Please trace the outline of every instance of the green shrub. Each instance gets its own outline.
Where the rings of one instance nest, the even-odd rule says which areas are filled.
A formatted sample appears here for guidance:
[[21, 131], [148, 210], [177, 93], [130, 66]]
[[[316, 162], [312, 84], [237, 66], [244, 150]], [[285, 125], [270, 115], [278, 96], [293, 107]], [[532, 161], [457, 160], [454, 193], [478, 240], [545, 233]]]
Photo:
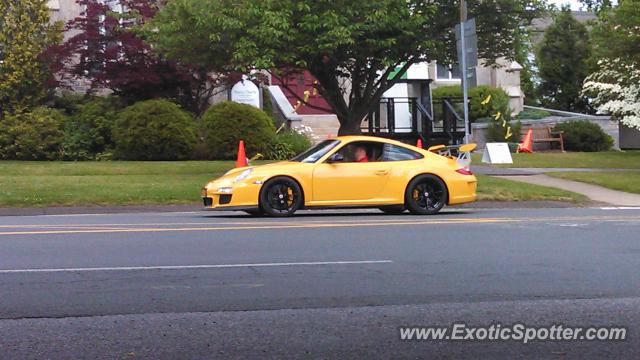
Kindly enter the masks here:
[[50, 107], [64, 111], [64, 113], [68, 115], [72, 115], [78, 111], [79, 107], [85, 104], [91, 100], [91, 97], [84, 94], [79, 93], [68, 90], [64, 90], [59, 93], [53, 96], [47, 103]]
[[263, 111], [249, 105], [230, 102], [221, 102], [208, 109], [202, 117], [202, 135], [211, 157], [218, 159], [232, 159], [236, 157], [239, 140], [244, 140], [247, 154], [250, 157], [258, 153], [266, 154], [275, 137], [275, 130], [271, 118]]
[[599, 151], [605, 151], [610, 150], [613, 144], [613, 138], [602, 130], [600, 126], [587, 120], [578, 120], [555, 124], [554, 131], [563, 131], [564, 144], [565, 150], [576, 151], [592, 152]]
[[485, 135], [486, 141], [489, 142], [505, 142], [516, 143], [520, 141], [521, 122], [519, 121], [512, 122], [509, 115], [504, 116], [496, 120], [496, 119], [492, 117], [489, 122]]
[[[478, 86], [469, 89], [470, 104], [469, 107], [469, 117], [472, 122], [485, 118], [489, 118], [498, 112], [505, 114], [509, 113], [509, 96], [503, 89], [486, 86]], [[455, 98], [462, 98], [462, 90], [460, 86], [445, 86], [432, 89], [432, 96], [435, 102], [439, 99], [448, 97]], [[491, 101], [486, 105], [481, 103], [491, 94]], [[461, 116], [463, 111], [461, 107], [458, 110]]]
[[180, 160], [189, 158], [192, 154], [196, 141], [196, 133], [193, 119], [189, 113], [181, 109], [178, 105], [166, 100], [160, 99], [137, 102], [118, 113], [113, 134], [115, 142], [115, 158], [130, 160]]
[[114, 147], [114, 143], [112, 133], [117, 117], [117, 113], [119, 108], [119, 103], [117, 99], [108, 97], [109, 98], [96, 98], [86, 104], [78, 106], [76, 113], [70, 118], [65, 127], [64, 150], [64, 158], [71, 160], [83, 160], [96, 159], [97, 157], [104, 158], [101, 154], [111, 152]]
[[299, 154], [303, 152], [311, 147], [311, 141], [304, 135], [294, 130], [289, 130], [285, 131], [282, 131], [276, 135], [276, 139], [282, 142], [287, 143], [291, 145], [295, 155]]
[[62, 149], [61, 151], [64, 135], [63, 130], [66, 121], [66, 117], [61, 111], [45, 107], [39, 107], [30, 112], [9, 116], [0, 121], [0, 158], [8, 160], [55, 160], [61, 158]]
[[294, 130], [287, 130], [276, 134], [272, 144], [266, 154], [266, 159], [277, 160], [287, 160], [299, 154], [308, 149], [311, 145], [311, 141], [304, 135]]
[[269, 148], [267, 152], [265, 158], [268, 160], [288, 160], [294, 157], [297, 153], [293, 150], [293, 146], [289, 143], [280, 141], [276, 138]]

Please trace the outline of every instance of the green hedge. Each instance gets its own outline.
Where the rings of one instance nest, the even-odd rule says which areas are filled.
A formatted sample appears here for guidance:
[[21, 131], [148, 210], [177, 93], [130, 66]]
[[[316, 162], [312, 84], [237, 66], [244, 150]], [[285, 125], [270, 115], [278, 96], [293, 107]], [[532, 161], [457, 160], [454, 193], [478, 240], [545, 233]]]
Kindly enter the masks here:
[[610, 150], [614, 142], [612, 137], [603, 131], [600, 126], [588, 120], [578, 120], [555, 124], [554, 131], [563, 131], [564, 144], [565, 150], [576, 151], [593, 152]]
[[100, 158], [109, 157], [115, 146], [112, 133], [118, 116], [118, 112], [120, 108], [120, 104], [117, 98], [109, 97], [104, 98], [99, 97], [77, 107], [76, 111], [70, 118], [65, 127], [64, 150], [64, 158], [70, 160], [89, 160]]
[[216, 159], [235, 159], [239, 140], [244, 140], [246, 148], [247, 156], [251, 157], [258, 153], [266, 154], [274, 140], [275, 134], [275, 129], [271, 119], [264, 111], [249, 105], [230, 102], [221, 102], [208, 109], [202, 117], [202, 134], [209, 156]]
[[159, 99], [139, 102], [122, 110], [118, 115], [113, 133], [115, 144], [115, 156], [120, 159], [129, 160], [183, 160], [191, 157], [196, 143], [196, 132], [194, 120], [190, 114], [168, 100]]
[[[469, 89], [470, 104], [469, 107], [469, 117], [471, 121], [476, 121], [479, 119], [488, 118], [499, 112], [505, 114], [510, 113], [509, 104], [509, 95], [502, 89], [489, 86], [478, 86]], [[444, 86], [432, 89], [432, 96], [434, 100], [450, 97], [453, 98], [463, 98], [462, 90], [460, 86]], [[491, 94], [491, 101], [486, 105], [481, 103]]]
[[67, 119], [62, 111], [45, 107], [39, 107], [30, 112], [13, 115], [5, 118], [0, 121], [0, 158], [7, 160], [55, 160], [62, 158], [62, 145], [64, 137], [63, 130]]

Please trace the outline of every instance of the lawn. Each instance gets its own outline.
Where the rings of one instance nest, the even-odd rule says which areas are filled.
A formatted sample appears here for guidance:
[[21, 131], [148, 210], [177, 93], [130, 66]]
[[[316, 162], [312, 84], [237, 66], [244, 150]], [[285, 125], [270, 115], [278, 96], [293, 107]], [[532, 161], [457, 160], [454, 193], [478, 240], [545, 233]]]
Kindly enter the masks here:
[[[200, 189], [207, 181], [220, 175], [235, 165], [230, 161], [139, 162], [26, 162], [0, 161], [0, 207], [23, 207], [111, 205], [172, 204], [197, 204], [200, 200]], [[554, 200], [583, 201], [579, 195], [551, 188], [519, 183], [479, 175], [479, 198], [483, 200], [513, 201], [524, 200]]]
[[546, 200], [565, 201], [577, 203], [583, 203], [588, 201], [587, 197], [580, 194], [574, 193], [560, 189], [502, 179], [484, 175], [477, 175], [479, 184], [478, 189], [478, 200], [508, 201], [517, 201]]
[[141, 162], [6, 162], [0, 162], [0, 206], [9, 207], [33, 207], [79, 205], [182, 204], [199, 202], [200, 190], [207, 181], [222, 174], [235, 165], [230, 161]]
[[608, 188], [627, 192], [640, 194], [640, 172], [558, 172], [552, 172], [547, 174], [547, 175], [560, 178], [577, 181], [598, 185]]
[[[609, 152], [567, 152], [563, 153], [555, 152], [538, 152], [531, 154], [512, 154], [514, 164], [502, 165], [493, 165], [504, 167], [522, 167], [563, 168], [613, 168], [640, 169], [640, 151], [613, 151]], [[473, 156], [473, 163], [481, 165], [482, 153], [475, 153]]]

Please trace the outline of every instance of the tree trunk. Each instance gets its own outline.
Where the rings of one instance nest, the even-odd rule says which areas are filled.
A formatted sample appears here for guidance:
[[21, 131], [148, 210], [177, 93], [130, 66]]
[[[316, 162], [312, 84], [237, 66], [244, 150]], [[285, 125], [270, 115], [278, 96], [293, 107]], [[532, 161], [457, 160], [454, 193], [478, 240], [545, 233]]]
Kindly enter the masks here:
[[348, 117], [344, 118], [339, 118], [340, 123], [340, 127], [338, 133], [339, 136], [348, 135], [357, 135], [361, 134], [361, 129], [362, 117], [356, 116], [351, 112]]

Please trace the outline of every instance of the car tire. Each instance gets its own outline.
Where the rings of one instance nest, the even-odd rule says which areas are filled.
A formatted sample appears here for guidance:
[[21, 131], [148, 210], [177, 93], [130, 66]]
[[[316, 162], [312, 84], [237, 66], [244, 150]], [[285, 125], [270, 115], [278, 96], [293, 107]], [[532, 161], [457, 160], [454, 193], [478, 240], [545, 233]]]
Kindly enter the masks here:
[[405, 204], [411, 213], [421, 215], [432, 215], [438, 213], [448, 201], [448, 192], [445, 183], [439, 177], [428, 174], [418, 176], [411, 181], [407, 187], [405, 195]]
[[296, 181], [288, 177], [280, 176], [269, 180], [261, 188], [259, 199], [260, 209], [267, 215], [277, 217], [285, 217], [293, 215], [304, 203], [302, 190]]
[[383, 206], [379, 208], [381, 211], [387, 214], [394, 214], [396, 215], [404, 213], [406, 211], [406, 207], [403, 205], [390, 205], [388, 206]]

